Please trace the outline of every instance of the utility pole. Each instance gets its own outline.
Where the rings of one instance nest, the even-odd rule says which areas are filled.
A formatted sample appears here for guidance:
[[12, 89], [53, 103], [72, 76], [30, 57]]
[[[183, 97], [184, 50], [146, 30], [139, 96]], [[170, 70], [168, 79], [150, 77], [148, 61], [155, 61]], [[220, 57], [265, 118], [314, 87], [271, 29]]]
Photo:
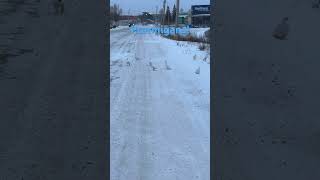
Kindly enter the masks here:
[[[166, 14], [168, 13], [168, 14], [167, 20], [166, 20], [169, 26], [170, 26], [170, 19], [171, 17], [169, 13], [168, 12], [170, 11], [168, 11]], [[168, 5], [167, 7], [169, 7]], [[169, 8], [167, 9], [169, 10]]]
[[180, 1], [179, 3], [180, 0], [176, 0], [176, 24], [175, 22], [176, 30], [178, 26], [179, 14], [180, 9], [179, 6]]
[[157, 25], [158, 12], [158, 6], [156, 6], [156, 11], [155, 18], [155, 22]]
[[127, 14], [128, 18], [129, 19], [127, 19], [129, 23], [131, 23], [130, 20], [130, 9], [128, 9], [128, 16]]
[[164, 28], [165, 16], [166, 9], [165, 8], [166, 4], [166, 0], [164, 0], [163, 3], [163, 14], [162, 18], [163, 30], [164, 32]]

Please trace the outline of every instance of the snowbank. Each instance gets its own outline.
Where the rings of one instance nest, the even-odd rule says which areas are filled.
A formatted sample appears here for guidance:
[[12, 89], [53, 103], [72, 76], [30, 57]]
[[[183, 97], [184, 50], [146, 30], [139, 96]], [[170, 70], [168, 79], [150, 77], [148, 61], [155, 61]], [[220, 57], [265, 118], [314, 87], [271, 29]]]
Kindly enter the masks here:
[[[210, 51], [203, 51], [199, 50], [199, 43], [191, 42], [179, 42], [161, 37], [159, 35], [158, 39], [167, 49], [167, 57], [169, 66], [176, 70], [171, 72], [174, 73], [172, 77], [176, 77], [178, 81], [183, 79], [186, 80], [193, 80], [197, 85], [197, 87], [208, 93], [210, 92]], [[200, 74], [195, 77], [195, 72], [200, 66]]]
[[206, 31], [210, 30], [210, 28], [190, 28], [190, 34], [195, 37], [203, 37], [204, 36]]

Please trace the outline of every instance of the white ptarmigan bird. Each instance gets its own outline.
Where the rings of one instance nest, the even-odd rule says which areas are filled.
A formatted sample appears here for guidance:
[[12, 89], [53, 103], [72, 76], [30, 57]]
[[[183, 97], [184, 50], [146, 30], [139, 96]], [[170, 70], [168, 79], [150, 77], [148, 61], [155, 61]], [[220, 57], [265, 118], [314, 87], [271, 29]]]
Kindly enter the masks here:
[[198, 67], [198, 68], [195, 72], [196, 74], [200, 74], [200, 67]]

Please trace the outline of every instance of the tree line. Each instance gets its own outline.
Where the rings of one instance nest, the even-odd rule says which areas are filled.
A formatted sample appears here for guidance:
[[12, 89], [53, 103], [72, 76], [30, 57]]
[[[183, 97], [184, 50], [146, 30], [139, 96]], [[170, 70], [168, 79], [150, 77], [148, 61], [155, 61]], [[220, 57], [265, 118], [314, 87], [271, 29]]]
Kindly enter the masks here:
[[164, 25], [174, 24], [176, 19], [176, 15], [177, 11], [175, 3], [173, 7], [171, 12], [169, 5], [167, 5], [165, 13], [164, 12], [163, 8], [160, 9], [159, 14], [163, 15], [164, 13], [164, 17], [161, 17], [165, 19], [162, 19], [162, 23], [166, 24]]
[[[176, 20], [176, 16], [177, 10], [175, 3], [173, 7], [172, 9], [173, 10], [171, 10], [169, 5], [166, 6], [165, 11], [165, 13], [162, 7], [161, 10], [160, 8], [159, 14], [162, 15], [162, 22], [161, 20], [162, 24], [168, 25], [173, 24], [174, 24]], [[179, 14], [185, 13], [183, 12], [185, 11], [181, 8], [179, 12]], [[166, 1], [164, 0], [164, 6], [166, 3]]]
[[113, 21], [118, 21], [120, 17], [122, 14], [122, 10], [119, 6], [118, 4], [113, 4], [115, 5], [110, 6], [110, 20]]

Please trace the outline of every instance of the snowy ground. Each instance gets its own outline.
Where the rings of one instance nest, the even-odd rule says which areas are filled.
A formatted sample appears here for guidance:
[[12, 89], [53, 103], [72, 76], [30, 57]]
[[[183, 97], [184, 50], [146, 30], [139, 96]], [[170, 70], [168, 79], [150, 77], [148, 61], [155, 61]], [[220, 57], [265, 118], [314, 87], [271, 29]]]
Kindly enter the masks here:
[[[110, 73], [111, 79], [111, 180], [118, 180], [196, 180], [209, 180], [210, 174], [210, 121], [209, 117], [210, 101], [210, 56], [208, 51], [199, 51], [197, 45], [165, 39], [154, 34], [134, 34], [124, 28], [110, 32], [111, 62]], [[200, 74], [195, 73], [200, 67]]]

